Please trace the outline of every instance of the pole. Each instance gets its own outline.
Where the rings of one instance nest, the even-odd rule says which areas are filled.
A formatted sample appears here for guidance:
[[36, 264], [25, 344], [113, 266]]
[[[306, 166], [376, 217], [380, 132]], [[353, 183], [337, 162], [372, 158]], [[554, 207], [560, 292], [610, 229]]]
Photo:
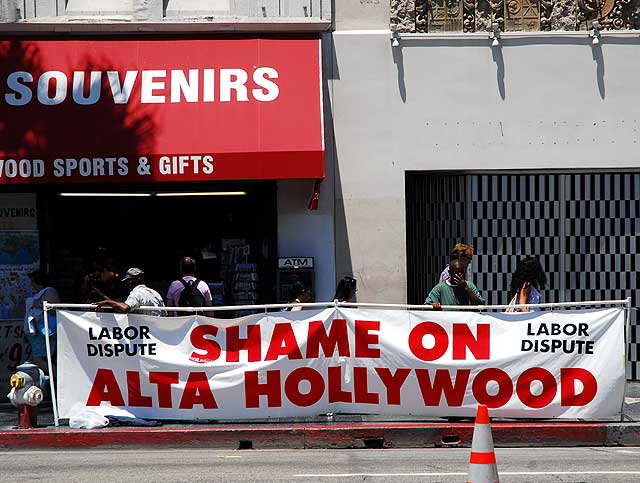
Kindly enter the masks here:
[[625, 311], [626, 309], [624, 340], [624, 360], [623, 365], [625, 373], [624, 387], [624, 391], [622, 401], [620, 415], [620, 421], [623, 422], [625, 417], [624, 410], [624, 401], [626, 393], [627, 385], [626, 369], [628, 361], [628, 349], [630, 337], [630, 333], [631, 313], [632, 309], [631, 304], [631, 297], [626, 297]]
[[[335, 300], [330, 302], [247, 305], [225, 306], [207, 307], [169, 307], [174, 312], [193, 312], [250, 310], [261, 311], [267, 309], [280, 309], [290, 307], [299, 306], [305, 309], [320, 308], [336, 308], [340, 307], [351, 308], [370, 308], [432, 311], [432, 305], [387, 304], [379, 303], [361, 303], [339, 302]], [[563, 302], [534, 304], [500, 305], [454, 306], [442, 306], [443, 310], [458, 311], [472, 311], [503, 310], [507, 308], [548, 308], [587, 307], [611, 305], [625, 306], [629, 303], [626, 298], [621, 300], [583, 301], [579, 302]], [[83, 309], [95, 310], [97, 305], [87, 304], [70, 304], [61, 303], [57, 304], [48, 304], [48, 308]], [[143, 306], [136, 309], [142, 311], [157, 311], [159, 307], [149, 306]]]
[[58, 411], [53, 368], [51, 353], [49, 334], [48, 312], [49, 308], [48, 302], [44, 301], [43, 304], [43, 312], [45, 331], [45, 338], [47, 354], [47, 360], [49, 375], [50, 388], [52, 399], [52, 404], [54, 416], [54, 425], [59, 427], [59, 422]]

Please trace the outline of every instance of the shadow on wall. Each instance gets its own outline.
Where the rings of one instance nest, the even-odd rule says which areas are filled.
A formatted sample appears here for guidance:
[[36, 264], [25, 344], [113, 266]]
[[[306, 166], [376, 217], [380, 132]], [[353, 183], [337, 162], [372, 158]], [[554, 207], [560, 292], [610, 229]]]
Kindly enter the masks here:
[[406, 88], [405, 81], [404, 62], [403, 55], [402, 44], [395, 47], [391, 47], [392, 50], [393, 60], [396, 66], [397, 72], [397, 77], [399, 93], [403, 103], [406, 103]]
[[334, 170], [334, 226], [335, 248], [336, 282], [344, 276], [353, 274], [349, 236], [348, 234], [343, 190], [341, 181], [340, 166], [337, 150], [337, 143], [334, 124], [333, 107], [329, 94], [332, 90], [328, 80], [340, 80], [339, 68], [332, 34], [324, 37], [327, 42], [323, 42], [325, 49], [328, 49], [323, 56], [325, 60], [323, 84], [323, 100], [325, 108], [325, 121], [326, 151], [325, 155], [327, 162], [333, 162]]
[[[85, 156], [132, 155], [153, 152], [157, 131], [156, 125], [151, 115], [129, 104], [115, 104], [107, 78], [102, 74], [99, 100], [93, 105], [80, 105], [72, 100], [72, 86], [69, 82], [66, 99], [58, 105], [44, 106], [36, 98], [35, 87], [33, 87], [33, 99], [24, 106], [10, 106], [2, 99], [0, 103], [0, 155], [16, 157], [51, 159], [60, 156]], [[0, 57], [3, 61], [0, 66], [0, 79], [6, 79], [11, 72], [24, 71], [31, 73], [34, 80], [31, 86], [35, 86], [38, 78], [45, 70], [43, 56], [35, 44], [21, 41], [0, 41]], [[70, 71], [85, 71], [84, 97], [90, 96], [90, 72], [97, 71], [105, 72], [118, 70], [112, 64], [87, 57]]]
[[501, 98], [504, 102], [506, 96], [505, 85], [505, 68], [503, 54], [501, 45], [495, 47], [491, 47], [492, 53], [492, 58], [496, 65], [496, 76], [498, 91]]
[[605, 66], [603, 54], [601, 44], [596, 45], [592, 46], [592, 57], [596, 65], [596, 77], [599, 94], [601, 99], [605, 99], [605, 83], [604, 79], [605, 73]]

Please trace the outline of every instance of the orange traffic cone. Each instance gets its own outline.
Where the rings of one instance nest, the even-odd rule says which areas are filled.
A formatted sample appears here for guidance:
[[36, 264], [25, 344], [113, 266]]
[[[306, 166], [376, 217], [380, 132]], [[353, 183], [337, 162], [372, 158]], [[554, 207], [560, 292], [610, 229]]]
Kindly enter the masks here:
[[467, 483], [499, 483], [499, 479], [488, 412], [487, 405], [479, 405], [477, 411], [476, 419], [473, 436], [469, 470]]

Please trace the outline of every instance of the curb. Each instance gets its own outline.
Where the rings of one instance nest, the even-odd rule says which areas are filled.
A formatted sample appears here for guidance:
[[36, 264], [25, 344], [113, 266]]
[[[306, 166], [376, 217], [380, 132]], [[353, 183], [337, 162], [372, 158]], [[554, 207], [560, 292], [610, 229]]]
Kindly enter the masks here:
[[[426, 424], [375, 424], [310, 426], [238, 426], [207, 428], [123, 428], [88, 430], [17, 430], [0, 432], [0, 450], [27, 449], [81, 448], [187, 447], [233, 450], [242, 449], [276, 449], [401, 448], [470, 447], [474, 425], [470, 423]], [[492, 423], [494, 445], [498, 447], [565, 446], [640, 446], [640, 426], [620, 423], [499, 423]]]

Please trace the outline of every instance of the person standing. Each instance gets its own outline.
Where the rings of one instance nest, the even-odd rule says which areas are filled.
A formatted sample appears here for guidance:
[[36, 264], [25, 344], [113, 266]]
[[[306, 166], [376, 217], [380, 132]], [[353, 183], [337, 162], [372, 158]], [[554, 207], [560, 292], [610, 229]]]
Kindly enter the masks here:
[[148, 311], [143, 312], [145, 315], [166, 316], [167, 312], [163, 309], [165, 305], [161, 295], [156, 291], [148, 287], [144, 284], [145, 280], [144, 273], [141, 269], [133, 267], [127, 270], [126, 275], [122, 280], [130, 290], [129, 294], [124, 302], [120, 302], [107, 298], [97, 303], [98, 309], [105, 308], [111, 308], [115, 311], [121, 313], [127, 313], [136, 311], [140, 306], [147, 306], [158, 307], [158, 310]]
[[167, 305], [177, 307], [212, 307], [212, 297], [207, 283], [195, 277], [196, 268], [196, 259], [187, 256], [181, 259], [180, 267], [182, 276], [181, 278], [172, 282], [169, 287], [167, 295]]
[[[305, 286], [301, 282], [297, 281], [292, 284], [292, 285], [289, 297], [288, 304], [295, 304], [308, 303], [311, 299], [311, 294], [307, 290]], [[295, 305], [297, 306], [289, 307], [285, 308], [284, 311], [299, 311], [303, 310], [303, 306]]]
[[[30, 281], [36, 292], [32, 297], [28, 297], [25, 302], [26, 309], [24, 323], [24, 329], [31, 344], [33, 361], [39, 367], [48, 374], [46, 342], [46, 334], [44, 322], [44, 302], [51, 303], [59, 303], [60, 299], [59, 295], [55, 288], [51, 287], [49, 281], [48, 276], [41, 270], [36, 270], [28, 274]], [[49, 340], [52, 360], [54, 365], [56, 360], [56, 337], [50, 337], [55, 335], [57, 326], [55, 311], [53, 310], [48, 313], [47, 319]]]
[[[537, 257], [530, 256], [526, 256], [517, 262], [516, 269], [512, 276], [509, 294], [510, 300], [510, 305], [535, 304], [540, 303], [541, 297], [540, 291], [546, 287], [547, 282], [547, 278], [543, 268]], [[528, 308], [512, 309], [521, 312], [529, 312]], [[530, 310], [538, 310], [534, 308]]]
[[424, 303], [426, 305], [432, 305], [434, 310], [441, 310], [443, 305], [481, 305], [485, 303], [484, 300], [476, 287], [472, 282], [465, 279], [466, 266], [460, 259], [455, 259], [450, 262], [449, 267], [450, 276], [446, 281], [438, 283], [431, 291], [428, 295]]
[[[470, 278], [470, 268], [474, 252], [473, 247], [461, 243], [457, 243], [454, 247], [450, 255], [450, 260], [460, 260], [464, 265], [466, 274], [466, 278]], [[439, 281], [444, 282], [450, 278], [450, 264], [448, 264], [441, 273]]]
[[348, 276], [344, 276], [339, 282], [336, 288], [335, 294], [333, 300], [338, 300], [338, 302], [348, 302], [353, 300], [357, 291], [357, 282], [355, 278]]

